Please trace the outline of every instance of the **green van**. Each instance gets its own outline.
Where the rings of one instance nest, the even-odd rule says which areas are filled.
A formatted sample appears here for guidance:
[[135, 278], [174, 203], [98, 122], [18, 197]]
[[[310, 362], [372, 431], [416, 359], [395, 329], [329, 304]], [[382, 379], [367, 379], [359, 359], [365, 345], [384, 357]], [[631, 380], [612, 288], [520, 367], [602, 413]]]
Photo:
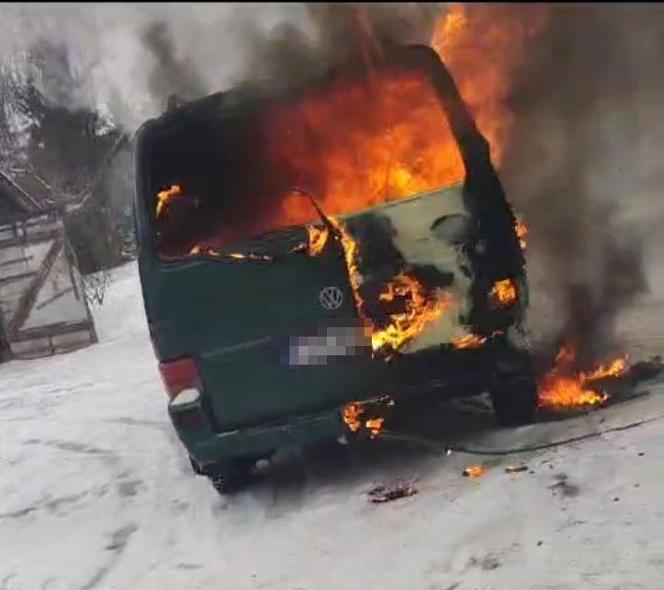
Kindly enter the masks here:
[[[500, 424], [517, 425], [534, 420], [538, 394], [522, 325], [528, 298], [524, 258], [511, 208], [490, 159], [489, 146], [476, 127], [446, 67], [430, 47], [414, 46], [391, 49], [384, 67], [417, 72], [428, 80], [458, 148], [465, 172], [464, 182], [393, 200], [331, 218], [313, 191], [298, 189], [312, 216], [309, 223], [241, 234], [232, 230], [257, 218], [273, 206], [266, 183], [272, 174], [253, 153], [262, 151], [255, 124], [272, 102], [285, 100], [283, 94], [244, 86], [172, 109], [141, 127], [136, 144], [136, 185], [134, 205], [141, 283], [149, 329], [167, 395], [169, 415], [196, 473], [207, 475], [222, 494], [240, 485], [257, 461], [288, 445], [303, 445], [320, 440], [377, 434], [390, 410], [397, 411], [402, 400], [424, 394], [452, 396], [489, 392]], [[211, 247], [208, 238], [227, 231], [223, 246]]]

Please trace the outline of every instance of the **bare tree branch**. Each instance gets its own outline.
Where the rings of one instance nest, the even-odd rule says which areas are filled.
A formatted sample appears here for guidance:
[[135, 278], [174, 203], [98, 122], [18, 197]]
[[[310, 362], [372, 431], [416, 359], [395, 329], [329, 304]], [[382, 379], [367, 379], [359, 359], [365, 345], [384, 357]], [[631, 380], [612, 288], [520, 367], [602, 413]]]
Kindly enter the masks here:
[[70, 212], [76, 212], [85, 207], [87, 203], [102, 182], [107, 171], [115, 156], [128, 140], [128, 136], [124, 134], [120, 135], [111, 148], [106, 158], [100, 167], [88, 190], [83, 194], [81, 201], [69, 209]]
[[40, 175], [35, 169], [32, 162], [27, 162], [27, 171], [45, 188], [52, 194], [54, 189], [51, 184], [50, 184], [45, 180]]

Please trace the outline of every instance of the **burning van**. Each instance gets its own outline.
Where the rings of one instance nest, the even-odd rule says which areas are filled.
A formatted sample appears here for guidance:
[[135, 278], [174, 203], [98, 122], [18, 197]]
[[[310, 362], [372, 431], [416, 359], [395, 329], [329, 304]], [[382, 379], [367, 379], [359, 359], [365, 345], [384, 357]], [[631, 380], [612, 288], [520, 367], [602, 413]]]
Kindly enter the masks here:
[[208, 475], [221, 492], [238, 483], [255, 462], [281, 447], [345, 435], [378, 434], [385, 421], [384, 409], [417, 395], [471, 395], [489, 391], [499, 422], [512, 426], [533, 420], [538, 396], [522, 324], [528, 299], [520, 230], [490, 159], [489, 147], [473, 121], [446, 67], [428, 46], [387, 49], [380, 66], [371, 69], [341, 67], [320, 80], [278, 91], [245, 86], [189, 103], [143, 125], [137, 141], [135, 213], [143, 294], [150, 332], [169, 401], [169, 414], [196, 472]]

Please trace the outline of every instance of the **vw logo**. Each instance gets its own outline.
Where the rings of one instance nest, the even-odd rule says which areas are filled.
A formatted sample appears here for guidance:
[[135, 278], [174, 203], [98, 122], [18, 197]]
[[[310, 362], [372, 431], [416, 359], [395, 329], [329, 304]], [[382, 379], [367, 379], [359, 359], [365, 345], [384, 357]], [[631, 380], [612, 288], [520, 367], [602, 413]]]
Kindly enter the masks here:
[[319, 294], [319, 302], [324, 309], [332, 311], [340, 308], [343, 302], [344, 297], [342, 292], [337, 286], [327, 286], [322, 289]]

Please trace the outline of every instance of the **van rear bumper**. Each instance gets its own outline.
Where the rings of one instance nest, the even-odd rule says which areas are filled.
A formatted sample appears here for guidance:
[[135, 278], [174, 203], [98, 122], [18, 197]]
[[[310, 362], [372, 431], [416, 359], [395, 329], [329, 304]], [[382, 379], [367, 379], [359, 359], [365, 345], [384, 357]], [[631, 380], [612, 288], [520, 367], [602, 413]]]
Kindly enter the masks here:
[[[206, 425], [195, 428], [183, 427], [178, 418], [178, 411], [169, 407], [169, 413], [179, 438], [195, 461], [202, 466], [211, 465], [221, 460], [237, 457], [264, 457], [280, 447], [305, 445], [327, 438], [336, 438], [348, 432], [342, 419], [343, 406], [315, 414], [293, 417], [284, 422], [275, 423], [223, 432], [214, 432]], [[189, 406], [188, 411], [196, 411], [195, 407]]]
[[[214, 431], [201, 399], [183, 406], [169, 405], [169, 414], [180, 439], [190, 454], [200, 466], [210, 465], [226, 459], [245, 457], [261, 458], [280, 448], [287, 446], [303, 446], [324, 439], [338, 438], [343, 435], [352, 435], [342, 416], [348, 403], [368, 406], [385, 404], [386, 397], [396, 402], [395, 410], [408, 400], [431, 394], [442, 399], [477, 394], [490, 389], [498, 377], [499, 366], [511, 367], [510, 371], [529, 371], [530, 357], [527, 350], [514, 348], [502, 340], [476, 350], [466, 350], [443, 354], [434, 350], [402, 359], [392, 368], [393, 386], [383, 391], [381, 397], [375, 395], [330, 407], [319, 412], [285, 417], [277, 421], [220, 432]], [[182, 420], [185, 413], [197, 414], [198, 421]]]

